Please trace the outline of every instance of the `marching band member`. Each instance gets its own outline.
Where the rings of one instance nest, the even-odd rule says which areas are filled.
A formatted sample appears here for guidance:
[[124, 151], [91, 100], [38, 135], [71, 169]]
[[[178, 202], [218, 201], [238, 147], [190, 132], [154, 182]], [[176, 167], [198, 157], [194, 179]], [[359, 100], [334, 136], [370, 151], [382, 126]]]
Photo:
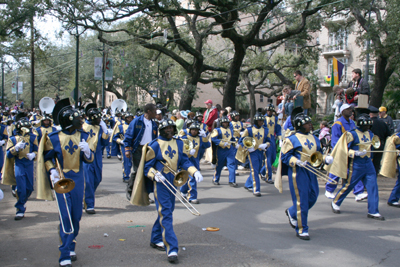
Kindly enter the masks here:
[[[103, 112], [103, 119], [105, 122], [107, 127], [111, 132], [113, 128], [112, 124], [112, 120], [113, 121], [110, 113], [110, 109], [104, 109]], [[111, 141], [106, 147], [107, 158], [111, 158], [111, 152], [112, 148], [111, 145]]]
[[340, 207], [343, 201], [349, 193], [359, 181], [362, 181], [366, 188], [368, 193], [368, 218], [380, 220], [384, 220], [384, 217], [379, 214], [378, 206], [379, 202], [377, 179], [377, 173], [376, 173], [369, 153], [373, 134], [370, 130], [372, 122], [368, 114], [360, 114], [357, 118], [357, 125], [356, 129], [351, 130], [342, 135], [342, 136], [338, 141], [332, 153], [334, 160], [332, 165], [326, 169], [333, 174], [339, 177], [344, 178], [341, 189], [337, 193], [331, 204], [332, 212], [338, 214], [341, 212]]
[[[303, 113], [293, 110], [292, 115], [292, 124], [296, 128], [296, 133], [291, 135], [284, 140], [281, 151], [281, 159], [289, 178], [289, 184], [293, 205], [284, 211], [288, 217], [290, 225], [296, 230], [296, 236], [303, 240], [310, 240], [308, 222], [308, 212], [313, 207], [317, 200], [319, 192], [318, 182], [316, 175], [305, 168], [306, 164], [311, 167], [308, 162], [311, 154], [317, 151], [323, 153], [320, 144], [319, 139], [310, 133], [312, 127], [311, 118]], [[327, 164], [332, 163], [332, 157], [326, 155], [325, 162]], [[301, 152], [306, 154], [301, 154]]]
[[[331, 142], [331, 146], [333, 150], [340, 137], [347, 131], [350, 131], [356, 128], [355, 122], [349, 118], [352, 116], [353, 106], [346, 103], [341, 106], [340, 111], [341, 117], [335, 121], [331, 128], [332, 129]], [[354, 188], [353, 192], [356, 196], [356, 201], [361, 201], [367, 198], [368, 194], [364, 192], [364, 185], [360, 179]], [[325, 188], [326, 189], [325, 196], [330, 199], [333, 199], [335, 196], [334, 192], [338, 184], [334, 184], [327, 181]], [[339, 177], [332, 175], [334, 174], [329, 174], [329, 177], [333, 180], [337, 182], [339, 181]]]
[[49, 134], [50, 133], [56, 131], [56, 129], [53, 125], [52, 127], [52, 122], [50, 116], [46, 114], [45, 113], [41, 119], [41, 125], [35, 129], [38, 135], [39, 144], [42, 138], [45, 133]]
[[191, 176], [195, 178], [197, 182], [201, 182], [203, 178], [200, 172], [196, 169], [183, 151], [183, 141], [172, 137], [177, 133], [175, 123], [170, 119], [161, 122], [159, 128], [160, 136], [148, 144], [145, 158], [144, 169], [144, 174], [149, 178], [153, 180], [154, 192], [156, 207], [158, 212], [158, 216], [153, 226], [150, 245], [154, 248], [161, 250], [166, 250], [169, 262], [174, 263], [178, 263], [178, 241], [173, 228], [173, 213], [175, 206], [175, 196], [162, 182], [169, 181], [175, 189], [173, 185], [174, 175], [160, 162], [167, 163], [173, 170], [183, 169], [188, 171]]
[[145, 113], [136, 118], [130, 123], [128, 128], [125, 133], [124, 145], [125, 151], [124, 150], [125, 155], [128, 159], [132, 159], [133, 163], [133, 172], [129, 178], [126, 191], [127, 191], [126, 196], [128, 200], [131, 198], [132, 190], [134, 183], [135, 178], [140, 161], [142, 153], [142, 149], [144, 145], [152, 141], [158, 136], [157, 125], [153, 120], [156, 115], [156, 106], [153, 104], [146, 104], [144, 108]]
[[[88, 138], [88, 133], [82, 131], [82, 127], [83, 121], [79, 111], [71, 106], [68, 98], [58, 101], [54, 108], [53, 113], [54, 123], [61, 126], [63, 130], [50, 133], [41, 144], [39, 149], [37, 182], [38, 184], [38, 199], [53, 200], [51, 192], [50, 179], [54, 184], [60, 180], [60, 169], [65, 177], [71, 179], [75, 182], [75, 187], [69, 192], [64, 194], [68, 201], [65, 203], [63, 194], [56, 193], [61, 220], [59, 233], [61, 242], [59, 248], [60, 252], [59, 265], [71, 267], [71, 261], [77, 260], [75, 249], [76, 242], [76, 238], [79, 232], [79, 224], [82, 214], [82, 206], [84, 190], [84, 183], [83, 162], [89, 163], [94, 161], [94, 155], [86, 141]], [[67, 234], [63, 232], [62, 227], [63, 223], [67, 231], [74, 229], [73, 234]], [[70, 213], [72, 223], [71, 227], [67, 210], [67, 206]], [[54, 163], [56, 159], [59, 163], [58, 171]], [[49, 173], [50, 181], [48, 178]]]
[[[397, 169], [399, 172], [397, 176], [397, 180], [395, 185], [391, 193], [387, 203], [388, 205], [393, 207], [400, 208], [399, 200], [400, 198], [400, 158], [399, 153], [385, 152], [383, 156], [381, 169], [380, 172], [381, 175], [391, 178], [396, 178], [396, 168], [393, 167], [397, 165]], [[396, 133], [398, 134], [393, 135], [387, 139], [386, 144], [384, 150], [387, 151], [393, 151], [398, 150], [400, 153], [400, 133]]]
[[237, 187], [235, 170], [236, 171], [235, 146], [233, 142], [235, 142], [233, 129], [229, 127], [231, 123], [227, 117], [222, 117], [220, 121], [222, 126], [214, 129], [211, 134], [211, 139], [217, 148], [216, 155], [217, 158], [216, 167], [213, 178], [213, 185], [219, 185], [219, 183], [221, 172], [224, 166], [227, 166], [229, 171], [229, 185], [232, 187]]
[[[199, 122], [194, 122], [189, 126], [189, 130], [188, 134], [182, 137], [182, 139], [187, 139], [193, 144], [193, 148], [189, 151], [183, 151], [189, 155], [187, 155], [190, 161], [193, 165], [195, 167], [199, 170], [200, 155], [199, 152], [201, 148], [203, 151], [211, 146], [210, 142], [204, 131], [205, 130], [201, 131], [201, 126]], [[187, 199], [194, 204], [198, 204], [200, 203], [197, 197], [197, 182], [194, 176], [189, 176], [188, 182], [180, 188], [181, 193], [187, 195]]]
[[94, 153], [94, 159], [93, 163], [83, 163], [84, 170], [85, 176], [85, 199], [84, 197], [85, 205], [85, 210], [87, 214], [95, 214], [95, 192], [98, 186], [102, 180], [102, 151], [104, 147], [109, 144], [109, 137], [111, 134], [107, 128], [106, 124], [101, 118], [101, 113], [96, 104], [88, 104], [85, 111], [87, 117], [87, 121], [83, 126], [83, 130], [89, 135], [88, 142], [89, 146]]
[[[4, 153], [3, 148], [7, 143], [8, 137], [7, 126], [3, 124], [0, 124], [0, 171], [3, 167], [4, 161]], [[2, 175], [0, 172], [0, 180], [2, 179]]]
[[[270, 183], [268, 184], [273, 184], [272, 177], [272, 165], [275, 161], [277, 148], [276, 147], [276, 139], [279, 139], [281, 136], [281, 127], [278, 123], [278, 117], [273, 115], [275, 111], [273, 104], [271, 104], [266, 108], [266, 112], [264, 124], [268, 129], [268, 137], [270, 138], [271, 142], [270, 141], [271, 146], [269, 148], [266, 152], [267, 160], [267, 166], [264, 165], [262, 169], [261, 170], [261, 175], [265, 177], [265, 182]], [[268, 168], [268, 179], [266, 176], [266, 168]]]
[[[112, 144], [113, 142], [112, 149], [112, 154], [113, 156], [117, 155], [118, 149], [116, 148], [120, 146], [122, 151], [125, 151], [124, 146], [124, 137], [127, 130], [131, 121], [133, 120], [133, 114], [129, 112], [125, 114], [125, 120], [124, 122], [120, 124], [115, 126], [113, 131], [112, 138]], [[123, 156], [122, 167], [123, 165], [123, 182], [128, 183], [131, 171], [132, 165], [132, 161], [131, 159], [126, 157], [125, 153], [121, 156]]]
[[19, 113], [16, 118], [17, 119], [16, 128], [16, 136], [11, 136], [8, 140], [6, 158], [3, 170], [2, 171], [3, 177], [2, 184], [16, 185], [17, 204], [15, 204], [16, 212], [15, 220], [21, 220], [24, 218], [24, 214], [26, 210], [26, 203], [34, 189], [33, 187], [34, 177], [33, 173], [34, 167], [33, 161], [36, 157], [38, 147], [37, 136], [31, 132], [31, 124], [25, 116], [25, 113]]
[[240, 146], [244, 147], [243, 140], [246, 137], [252, 137], [255, 141], [255, 146], [247, 149], [249, 153], [248, 157], [250, 162], [250, 174], [245, 184], [244, 188], [252, 192], [254, 196], [259, 197], [261, 196], [260, 189], [260, 180], [259, 176], [262, 166], [262, 162], [264, 158], [264, 151], [267, 150], [270, 145], [270, 139], [268, 136], [268, 128], [264, 124], [264, 117], [260, 114], [256, 114], [254, 117], [254, 125], [246, 128], [239, 142]]
[[[29, 120], [31, 122], [32, 126], [37, 128], [38, 126], [39, 128], [41, 123], [42, 117], [39, 113], [38, 110], [35, 109], [37, 108], [33, 108], [32, 114]], [[38, 140], [40, 140], [39, 138]]]

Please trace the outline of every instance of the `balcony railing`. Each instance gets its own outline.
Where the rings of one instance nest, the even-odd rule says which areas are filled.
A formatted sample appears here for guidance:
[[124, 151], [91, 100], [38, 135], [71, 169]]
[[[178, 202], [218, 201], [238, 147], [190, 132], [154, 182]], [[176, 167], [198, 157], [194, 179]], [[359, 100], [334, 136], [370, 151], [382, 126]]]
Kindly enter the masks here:
[[337, 56], [349, 57], [351, 53], [347, 46], [345, 45], [323, 45], [322, 48], [322, 54], [324, 57]]

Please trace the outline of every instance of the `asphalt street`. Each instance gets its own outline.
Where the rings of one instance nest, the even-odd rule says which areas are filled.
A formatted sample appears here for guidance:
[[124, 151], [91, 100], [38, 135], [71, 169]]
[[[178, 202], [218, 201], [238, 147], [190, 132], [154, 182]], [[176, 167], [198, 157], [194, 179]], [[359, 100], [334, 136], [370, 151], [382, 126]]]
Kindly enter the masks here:
[[[193, 216], [181, 203], [177, 202], [174, 214], [174, 227], [179, 243], [179, 266], [356, 266], [399, 266], [400, 240], [400, 209], [389, 207], [386, 202], [396, 180], [380, 177], [378, 181], [380, 192], [380, 213], [387, 218], [385, 222], [367, 219], [367, 201], [355, 202], [354, 197], [351, 193], [341, 206], [342, 214], [333, 214], [330, 207], [330, 202], [324, 195], [323, 181], [320, 181], [320, 195], [316, 204], [309, 213], [310, 241], [304, 241], [297, 238], [294, 230], [290, 227], [284, 211], [292, 204], [287, 180], [284, 176], [282, 194], [272, 185], [261, 182], [261, 197], [256, 197], [242, 188], [249, 172], [241, 171], [237, 179], [240, 188], [233, 188], [228, 185], [228, 172], [224, 170], [219, 187], [211, 183], [213, 171], [211, 165], [201, 164], [201, 171], [205, 179], [198, 187], [200, 204], [196, 206], [202, 216]], [[125, 197], [125, 185], [122, 181], [121, 163], [115, 158], [104, 160], [103, 180], [96, 193], [96, 215], [83, 214], [76, 250], [79, 259], [72, 266], [170, 266], [166, 259], [166, 254], [149, 247], [152, 226], [157, 216], [154, 204], [147, 207], [137, 207], [130, 204]], [[0, 185], [6, 196], [0, 203], [0, 266], [58, 266], [58, 216], [55, 202], [36, 200], [34, 192], [27, 204], [27, 211], [23, 220], [14, 222], [15, 200], [12, 196], [9, 186]], [[207, 227], [217, 227], [221, 230], [217, 232], [202, 231]]]

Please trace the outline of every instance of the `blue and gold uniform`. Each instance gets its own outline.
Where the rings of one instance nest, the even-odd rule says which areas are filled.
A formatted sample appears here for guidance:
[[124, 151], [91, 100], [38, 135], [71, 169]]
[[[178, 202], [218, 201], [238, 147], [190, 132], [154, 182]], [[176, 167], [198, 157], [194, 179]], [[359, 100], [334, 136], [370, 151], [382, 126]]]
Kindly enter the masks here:
[[[37, 154], [38, 148], [37, 136], [29, 129], [28, 133], [18, 132], [15, 136], [11, 136], [8, 140], [7, 147], [6, 160], [3, 172], [3, 184], [16, 185], [17, 202], [15, 205], [16, 209], [16, 220], [23, 218], [26, 210], [26, 203], [34, 189], [33, 185], [34, 181], [34, 165], [33, 161]], [[16, 144], [24, 144], [22, 149]], [[26, 123], [30, 125], [30, 124], [26, 119]], [[34, 152], [34, 156], [30, 154]]]
[[260, 179], [259, 175], [262, 167], [262, 162], [264, 158], [264, 149], [260, 148], [260, 146], [272, 142], [268, 136], [268, 128], [261, 122], [259, 126], [258, 121], [262, 121], [265, 119], [260, 115], [256, 114], [254, 120], [254, 125], [250, 127], [246, 128], [239, 142], [239, 144], [244, 148], [243, 141], [245, 137], [252, 137], [255, 141], [254, 151], [250, 152], [248, 157], [250, 164], [250, 174], [245, 184], [245, 188], [247, 188], [253, 192], [256, 196], [260, 196]]
[[226, 128], [222, 127], [214, 129], [211, 134], [211, 139], [217, 148], [217, 158], [216, 167], [213, 178], [213, 184], [219, 185], [220, 176], [223, 167], [226, 166], [228, 167], [229, 175], [229, 184], [236, 184], [236, 177], [235, 173], [236, 167], [236, 162], [235, 155], [236, 149], [234, 143], [231, 143], [236, 141], [234, 137], [234, 133], [233, 129], [229, 125], [229, 119], [226, 117], [221, 118], [221, 119], [221, 125], [227, 124]]
[[[82, 202], [84, 191], [84, 185], [85, 185], [83, 169], [83, 162], [88, 163], [92, 163], [94, 160], [93, 152], [88, 159], [79, 148], [79, 143], [83, 140], [88, 140], [88, 134], [81, 130], [77, 130], [70, 132], [67, 130], [63, 130], [50, 133], [44, 145], [44, 159], [47, 172], [55, 168], [54, 162], [54, 158], [57, 158], [63, 173], [65, 177], [74, 180], [75, 184], [75, 188], [71, 191], [65, 194], [67, 201], [68, 209], [69, 209], [74, 230], [73, 234], [65, 234], [61, 229], [59, 233], [62, 245], [59, 247], [60, 253], [59, 262], [70, 259], [70, 252], [75, 252], [76, 238], [79, 233], [79, 224], [82, 214]], [[67, 231], [71, 231], [71, 226], [68, 224], [69, 220], [64, 199], [63, 194], [55, 193], [59, 203], [60, 213], [65, 226], [67, 226]]]
[[86, 121], [83, 127], [83, 130], [88, 133], [89, 137], [88, 141], [90, 149], [94, 152], [94, 162], [89, 164], [83, 163], [84, 170], [85, 176], [85, 209], [90, 210], [94, 209], [95, 203], [95, 192], [98, 186], [102, 180], [102, 151], [104, 147], [109, 144], [109, 138], [108, 134], [104, 132], [102, 128], [98, 125], [93, 125], [91, 121]]
[[[272, 165], [274, 162], [276, 158], [276, 150], [277, 152], [276, 144], [276, 140], [280, 138], [281, 136], [281, 127], [278, 123], [278, 117], [274, 116], [270, 116], [266, 115], [265, 118], [264, 125], [266, 125], [268, 129], [268, 136], [270, 139], [271, 144], [266, 153], [267, 158], [267, 162], [268, 174], [267, 180], [270, 181], [272, 180]], [[266, 167], [265, 164], [261, 170], [261, 175], [266, 176]], [[274, 112], [274, 108], [272, 105], [272, 109]]]
[[[183, 151], [183, 143], [181, 140], [173, 138], [171, 139], [167, 139], [161, 136], [150, 142], [147, 147], [147, 151], [144, 168], [144, 172], [147, 177], [154, 180], [155, 174], [158, 171], [173, 185], [174, 176], [161, 162], [168, 164], [173, 170], [183, 169], [188, 171], [192, 177], [197, 170]], [[151, 237], [151, 243], [155, 244], [164, 243], [167, 255], [178, 252], [178, 241], [173, 229], [173, 217], [172, 217], [175, 206], [175, 197], [167, 188], [164, 184], [154, 181], [154, 190], [155, 202], [158, 213], [158, 216], [153, 226]]]
[[[4, 156], [3, 147], [7, 142], [8, 137], [7, 126], [0, 124], [0, 143], [1, 141], [0, 150], [0, 171], [3, 167], [4, 161]], [[0, 181], [1, 179], [2, 175], [0, 172]]]
[[[129, 125], [125, 120], [124, 122], [120, 124], [115, 126], [113, 131], [112, 138], [112, 151], [111, 155], [116, 156], [119, 150], [118, 149], [119, 145], [121, 147], [121, 151], [125, 151], [124, 142], [123, 144], [125, 134], [129, 126]], [[124, 152], [122, 155], [123, 161], [122, 159], [123, 173], [123, 181], [128, 182], [130, 176], [132, 165], [132, 160], [126, 157]]]
[[309, 133], [305, 134], [298, 131], [294, 134], [286, 138], [283, 144], [281, 151], [282, 152], [281, 157], [282, 163], [288, 166], [289, 185], [292, 198], [293, 205], [287, 210], [291, 217], [298, 222], [296, 228], [296, 232], [299, 234], [303, 234], [308, 233], [308, 212], [316, 202], [318, 197], [319, 191], [318, 183], [316, 175], [302, 167], [297, 166], [296, 162], [300, 160], [304, 162], [308, 160], [308, 157], [298, 152], [302, 152], [309, 155], [317, 151], [322, 152], [320, 145], [319, 139]]
[[[211, 146], [211, 144], [208, 137], [202, 137], [197, 135], [193, 137], [190, 131], [191, 129], [195, 129], [200, 130], [200, 124], [195, 122], [191, 125], [189, 129], [189, 133], [181, 138], [184, 139], [188, 139], [193, 145], [193, 150], [195, 150], [192, 156], [189, 151], [185, 151], [191, 163], [198, 169], [200, 169], [199, 163], [201, 158], [200, 157], [200, 151], [203, 150], [203, 151]], [[197, 191], [197, 184], [196, 180], [193, 176], [189, 176], [188, 182], [180, 188], [181, 193], [187, 194], [187, 198], [190, 202], [196, 200], [198, 196]]]
[[374, 135], [370, 130], [363, 132], [358, 126], [357, 128], [345, 133], [337, 143], [346, 142], [348, 150], [348, 174], [347, 179], [344, 179], [341, 188], [337, 193], [333, 201], [337, 206], [340, 206], [345, 198], [361, 180], [368, 192], [368, 214], [374, 214], [379, 213], [378, 206], [379, 200], [377, 180], [377, 176], [372, 162], [370, 153], [360, 156], [356, 156], [356, 151], [370, 150], [370, 143]]
[[[382, 166], [380, 172], [381, 175], [391, 178], [396, 178], [396, 168], [393, 167], [397, 165], [397, 170], [399, 171], [397, 175], [397, 180], [388, 200], [387, 205], [399, 208], [400, 206], [399, 202], [400, 196], [400, 167], [399, 162], [400, 164], [398, 153], [384, 153], [382, 161]], [[400, 150], [400, 133], [396, 133], [398, 134], [393, 135], [387, 139], [384, 151], [385, 150], [388, 151]]]
[[51, 133], [51, 132], [55, 132], [57, 129], [53, 126], [49, 125], [48, 127], [42, 126], [36, 128], [36, 131], [38, 135], [38, 141], [39, 139], [39, 143], [40, 141], [46, 132], [47, 135]]
[[73, 189], [63, 194], [59, 193], [55, 193], [58, 205], [60, 222], [59, 229], [59, 233], [61, 244], [59, 247], [60, 253], [59, 262], [60, 266], [71, 266], [71, 260], [76, 260], [75, 245], [76, 247], [76, 238], [80, 229], [80, 220], [82, 216], [83, 198], [85, 182], [83, 166], [83, 162], [90, 163], [94, 161], [94, 155], [86, 141], [89, 135], [81, 129], [83, 122], [80, 111], [72, 108], [68, 98], [58, 101], [54, 108], [53, 113], [54, 123], [61, 126], [62, 130], [53, 132], [44, 136], [39, 148], [37, 171], [37, 199], [53, 200], [50, 181], [55, 183], [64, 177], [73, 180], [75, 185]]

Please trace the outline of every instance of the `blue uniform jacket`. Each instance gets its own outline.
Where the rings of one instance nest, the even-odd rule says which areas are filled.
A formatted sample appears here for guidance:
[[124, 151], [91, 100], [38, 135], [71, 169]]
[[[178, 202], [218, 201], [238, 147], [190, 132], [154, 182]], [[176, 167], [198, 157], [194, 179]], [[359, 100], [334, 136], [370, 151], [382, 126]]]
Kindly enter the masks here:
[[[125, 134], [124, 144], [125, 150], [125, 151], [129, 151], [133, 154], [136, 150], [140, 144], [141, 141], [144, 133], [145, 132], [144, 115], [141, 115], [133, 120], [130, 124]], [[152, 122], [152, 140], [154, 140], [158, 135], [157, 125], [153, 120]]]

